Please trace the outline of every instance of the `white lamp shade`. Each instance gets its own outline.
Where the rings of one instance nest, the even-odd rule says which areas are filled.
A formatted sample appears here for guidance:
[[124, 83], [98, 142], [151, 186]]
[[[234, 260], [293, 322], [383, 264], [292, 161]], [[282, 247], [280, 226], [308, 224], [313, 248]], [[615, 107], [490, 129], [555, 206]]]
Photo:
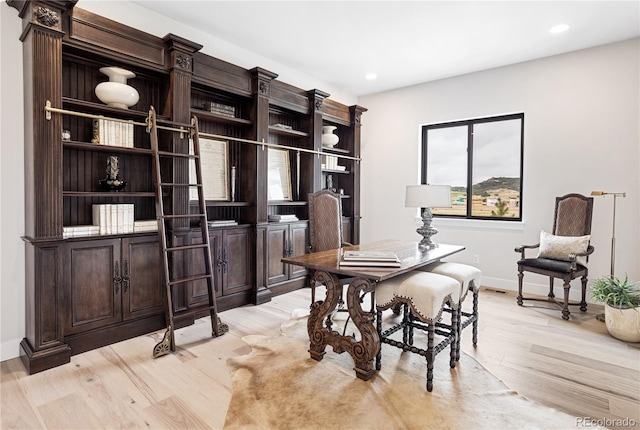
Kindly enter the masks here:
[[405, 207], [447, 208], [451, 206], [451, 187], [448, 185], [410, 185], [406, 187]]

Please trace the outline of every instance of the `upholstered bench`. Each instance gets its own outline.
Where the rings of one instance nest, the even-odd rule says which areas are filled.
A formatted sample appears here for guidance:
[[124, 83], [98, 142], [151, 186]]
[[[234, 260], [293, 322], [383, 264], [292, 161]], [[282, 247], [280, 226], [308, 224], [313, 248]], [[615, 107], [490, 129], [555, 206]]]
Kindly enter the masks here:
[[[482, 274], [481, 270], [473, 266], [451, 262], [439, 262], [420, 269], [425, 271], [450, 277], [455, 279], [459, 282], [458, 315], [458, 340], [460, 340], [462, 330], [472, 323], [472, 341], [474, 348], [477, 344], [478, 310], [478, 293], [481, 281]], [[472, 291], [473, 298], [472, 313], [467, 313], [462, 310], [462, 303], [466, 297], [468, 291]], [[460, 359], [460, 344], [458, 341], [456, 355], [456, 360]]]
[[[432, 392], [433, 384], [433, 365], [435, 356], [447, 346], [451, 344], [450, 367], [454, 368], [456, 364], [458, 315], [457, 307], [460, 285], [458, 281], [450, 277], [434, 273], [419, 271], [414, 271], [382, 282], [376, 287], [375, 294], [377, 317], [377, 329], [381, 343], [392, 345], [405, 351], [409, 351], [426, 357], [427, 363], [427, 390]], [[397, 305], [401, 305], [403, 309], [402, 321], [385, 330], [382, 330], [382, 311], [391, 308]], [[415, 327], [427, 332], [427, 349], [418, 348], [413, 345], [413, 331]], [[451, 314], [451, 325], [439, 324], [445, 304], [455, 310]], [[391, 335], [401, 329], [403, 330], [402, 340], [391, 339]], [[381, 349], [376, 356], [376, 369], [381, 370]], [[435, 345], [435, 333], [444, 337], [439, 343]]]

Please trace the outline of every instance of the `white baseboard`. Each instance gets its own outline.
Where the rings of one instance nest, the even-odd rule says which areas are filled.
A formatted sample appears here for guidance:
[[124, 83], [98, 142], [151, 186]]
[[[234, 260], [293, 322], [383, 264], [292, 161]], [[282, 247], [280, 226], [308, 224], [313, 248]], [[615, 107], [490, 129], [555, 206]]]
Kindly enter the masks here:
[[[504, 291], [518, 291], [517, 273], [513, 279], [508, 279], [495, 278], [483, 276], [481, 281], [482, 287]], [[544, 284], [532, 283], [526, 281], [527, 275], [525, 274], [523, 285], [523, 296], [528, 294], [533, 295], [547, 296], [549, 291], [548, 281]], [[571, 284], [572, 286], [569, 295], [570, 301], [581, 301], [581, 283], [580, 279], [575, 279]], [[554, 289], [556, 298], [563, 298], [563, 293], [562, 280], [556, 279], [554, 283]], [[587, 302], [590, 302], [588, 294], [587, 296]], [[539, 278], [544, 279], [544, 277]]]
[[18, 357], [19, 357], [20, 347], [20, 343], [22, 339], [16, 339], [18, 340], [13, 340], [0, 344], [0, 361], [4, 361]]

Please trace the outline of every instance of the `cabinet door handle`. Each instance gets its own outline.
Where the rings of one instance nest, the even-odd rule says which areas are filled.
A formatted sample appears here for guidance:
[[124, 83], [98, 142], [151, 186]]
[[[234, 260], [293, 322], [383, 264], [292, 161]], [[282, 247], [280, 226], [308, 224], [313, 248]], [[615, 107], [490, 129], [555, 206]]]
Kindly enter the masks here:
[[122, 280], [123, 292], [128, 292], [129, 288], [130, 278], [128, 265], [128, 261], [126, 260], [125, 259], [123, 266], [123, 275]]
[[118, 294], [120, 290], [120, 286], [122, 282], [122, 278], [120, 277], [120, 273], [119, 262], [117, 261], [116, 260], [114, 270], [114, 274], [113, 283], [114, 281], [115, 294]]
[[226, 273], [227, 264], [228, 262], [226, 248], [223, 248], [223, 272]]
[[222, 248], [219, 248], [218, 251], [218, 257], [216, 261], [216, 265], [218, 269], [219, 273], [223, 268], [224, 262], [223, 252]]

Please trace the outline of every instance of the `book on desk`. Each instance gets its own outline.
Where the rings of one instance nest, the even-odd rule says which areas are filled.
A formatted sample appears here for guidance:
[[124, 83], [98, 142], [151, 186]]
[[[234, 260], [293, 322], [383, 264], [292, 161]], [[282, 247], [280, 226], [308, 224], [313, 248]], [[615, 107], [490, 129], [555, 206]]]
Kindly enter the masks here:
[[401, 261], [395, 253], [382, 251], [345, 251], [342, 255], [339, 264], [340, 266], [359, 267], [401, 267]]

